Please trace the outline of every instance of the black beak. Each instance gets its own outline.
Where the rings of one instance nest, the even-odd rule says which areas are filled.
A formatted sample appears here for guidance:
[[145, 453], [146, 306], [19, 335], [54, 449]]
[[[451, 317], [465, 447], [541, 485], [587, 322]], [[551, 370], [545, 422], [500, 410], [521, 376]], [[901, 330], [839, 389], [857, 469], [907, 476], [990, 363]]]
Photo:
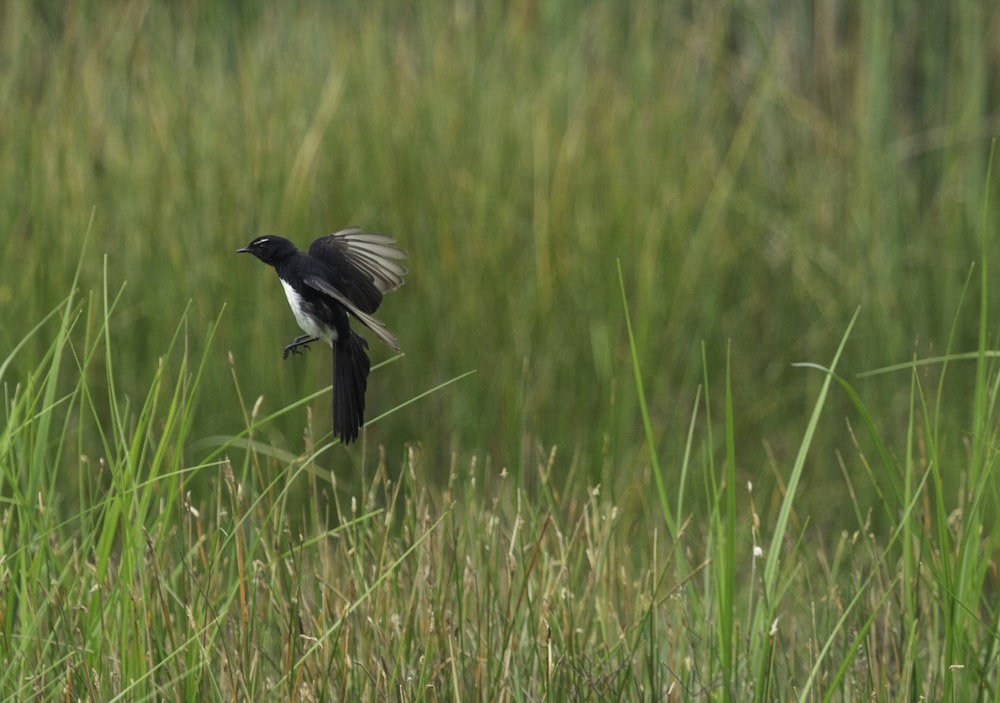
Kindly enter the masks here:
[[252, 253], [251, 249], [247, 248], [248, 247], [244, 247], [239, 249], [238, 250], [237, 248], [236, 253]]

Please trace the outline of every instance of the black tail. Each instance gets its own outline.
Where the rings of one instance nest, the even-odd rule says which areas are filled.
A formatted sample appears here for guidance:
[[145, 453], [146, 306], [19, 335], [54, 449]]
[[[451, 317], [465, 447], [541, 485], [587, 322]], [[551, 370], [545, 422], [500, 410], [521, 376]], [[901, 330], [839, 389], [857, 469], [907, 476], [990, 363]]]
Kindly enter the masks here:
[[347, 444], [356, 439], [360, 428], [364, 422], [365, 395], [370, 364], [366, 351], [368, 345], [365, 339], [351, 331], [350, 336], [347, 340], [338, 340], [335, 345], [333, 404], [333, 425], [334, 433], [339, 436], [343, 444]]

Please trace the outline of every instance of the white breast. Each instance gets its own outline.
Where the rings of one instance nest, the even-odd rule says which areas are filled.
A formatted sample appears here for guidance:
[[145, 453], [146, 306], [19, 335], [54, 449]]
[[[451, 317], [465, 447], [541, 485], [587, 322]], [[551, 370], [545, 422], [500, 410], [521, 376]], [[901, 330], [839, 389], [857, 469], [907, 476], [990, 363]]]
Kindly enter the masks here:
[[281, 283], [286, 295], [290, 307], [300, 328], [309, 335], [315, 337], [323, 339], [332, 346], [336, 338], [336, 332], [333, 330], [325, 331], [315, 324], [312, 319], [305, 312], [305, 302], [301, 295], [290, 285], [285, 281], [281, 279]]

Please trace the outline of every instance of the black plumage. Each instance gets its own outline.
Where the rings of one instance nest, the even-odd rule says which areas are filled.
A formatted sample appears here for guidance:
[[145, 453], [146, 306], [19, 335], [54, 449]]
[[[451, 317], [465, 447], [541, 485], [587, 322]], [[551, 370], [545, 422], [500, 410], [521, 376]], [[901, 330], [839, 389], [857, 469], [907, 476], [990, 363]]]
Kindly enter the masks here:
[[345, 444], [355, 440], [364, 422], [365, 396], [370, 363], [367, 353], [367, 341], [350, 328], [350, 317], [358, 319], [392, 350], [399, 351], [397, 339], [373, 314], [379, 308], [384, 294], [401, 286], [407, 270], [399, 261], [406, 258], [406, 253], [393, 245], [395, 240], [385, 235], [364, 232], [357, 228], [350, 228], [313, 240], [307, 253], [300, 251], [290, 240], [272, 235], [258, 237], [237, 252], [251, 254], [275, 268], [297, 322], [306, 334], [297, 337], [285, 347], [283, 355], [296, 354], [312, 342], [324, 339], [334, 350], [333, 430]]

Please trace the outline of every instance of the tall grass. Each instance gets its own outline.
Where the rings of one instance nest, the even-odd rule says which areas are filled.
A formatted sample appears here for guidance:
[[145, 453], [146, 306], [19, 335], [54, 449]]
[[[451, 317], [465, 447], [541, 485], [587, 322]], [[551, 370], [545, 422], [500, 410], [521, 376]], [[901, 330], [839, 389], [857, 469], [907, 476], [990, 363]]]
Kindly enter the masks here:
[[[310, 397], [266, 417], [245, 392], [247, 370], [233, 356], [229, 392], [243, 410], [244, 423], [231, 434], [198, 440], [193, 430], [207, 398], [202, 387], [218, 321], [206, 330], [206, 350], [193, 357], [186, 342], [191, 322], [184, 316], [139, 397], [120, 391], [118, 353], [110, 336], [125, 293], [108, 288], [83, 297], [75, 290], [25, 338], [46, 336], [51, 344], [33, 372], [12, 385], [10, 356], [0, 366], [5, 389], [0, 454], [2, 585], [0, 696], [13, 700], [648, 700], [997, 700], [997, 621], [990, 559], [998, 544], [994, 486], [997, 371], [985, 346], [975, 360], [977, 424], [966, 464], [946, 470], [939, 447], [950, 439], [914, 365], [909, 381], [909, 431], [900, 437], [882, 438], [878, 418], [837, 368], [854, 332], [849, 326], [829, 365], [812, 364], [824, 378], [794, 463], [783, 472], [777, 512], [760, 511], [755, 487], [737, 482], [736, 406], [727, 392], [721, 418], [710, 402], [695, 408], [688, 441], [710, 447], [717, 432], [726, 435], [725, 449], [682, 460], [683, 494], [662, 497], [653, 468], [637, 473], [631, 490], [614, 495], [582, 475], [581, 463], [553, 447], [528, 471], [515, 475], [481, 455], [453, 461], [440, 488], [423, 480], [427, 458], [418, 446], [380, 451], [346, 482], [339, 480], [340, 448], [306, 418], [301, 451], [291, 454], [269, 440], [270, 428]], [[858, 428], [878, 450], [869, 457], [851, 426], [845, 434], [869, 474], [859, 481], [844, 471], [841, 486], [852, 508], [851, 527], [834, 536], [814, 527], [801, 511], [803, 488], [818, 429], [830, 421], [828, 399], [839, 392], [854, 405]], [[878, 488], [880, 474], [890, 477], [879, 528], [857, 496]], [[78, 466], [78, 495], [69, 495], [59, 481], [70, 454]], [[956, 504], [945, 484], [950, 480], [965, 486]], [[705, 386], [714, 383], [714, 370], [705, 362]], [[435, 391], [456, 394], [461, 383]], [[640, 390], [645, 375], [632, 367]], [[656, 467], [680, 460], [660, 457]]]
[[[310, 359], [281, 364], [275, 351], [296, 331], [271, 274], [233, 256], [233, 250], [261, 232], [279, 232], [304, 245], [314, 236], [353, 223], [394, 234], [412, 254], [409, 283], [379, 311], [403, 342], [406, 358], [372, 380], [374, 411], [472, 369], [491, 369], [465, 381], [463, 393], [429, 399], [425, 411], [405, 413], [369, 428], [372, 443], [418, 440], [435, 459], [429, 471], [442, 481], [452, 452], [486, 450], [512, 472], [532, 466], [547, 445], [578, 449], [591, 480], [600, 474], [600, 459], [635, 466], [649, 460], [635, 406], [613, 263], [620, 258], [633, 309], [638, 358], [650, 387], [649, 406], [659, 450], [680, 449], [702, 371], [701, 342], [713, 367], [730, 357], [736, 438], [749, 459], [736, 473], [771, 491], [772, 477], [749, 467], [792, 460], [801, 417], [818, 390], [818, 381], [791, 369], [792, 362], [823, 358], [858, 305], [863, 307], [843, 363], [852, 372], [887, 364], [944, 348], [975, 245], [987, 136], [995, 132], [996, 46], [986, 39], [996, 14], [971, 0], [920, 14], [905, 6], [742, 8], [720, 3], [685, 8], [639, 2], [494, 6], [434, 2], [405, 10], [388, 3], [303, 3], [205, 8], [133, 1], [112, 12], [92, 2], [58, 10], [14, 2], [3, 7], [0, 146], [0, 229], [0, 330], [14, 340], [60, 300], [81, 254], [77, 236], [94, 212], [92, 247], [80, 275], [88, 288], [99, 285], [104, 252], [112, 287], [129, 282], [115, 337], [122, 359], [120, 385], [135, 394], [184, 309], [204, 328], [229, 303], [205, 380], [207, 397], [227, 399], [228, 350], [261, 371], [249, 391], [273, 411], [328, 381], [326, 365]], [[907, 404], [878, 379], [864, 382], [903, 428]], [[272, 427], [287, 449], [296, 445], [302, 410]], [[201, 408], [206, 420], [238, 421], [238, 407], [224, 401]], [[839, 436], [820, 427], [817, 456], [832, 458]], [[977, 330], [965, 321], [957, 330], [956, 349], [974, 349]], [[817, 480], [828, 494], [839, 480], [835, 462], [825, 461]], [[39, 339], [21, 359], [34, 360], [45, 348]], [[439, 431], [427, 432], [428, 417], [441, 419]], [[317, 400], [317, 419], [330, 412]]]
[[[298, 3], [206, 6], [149, 2], [3, 5], [0, 18], [0, 364], [0, 689], [5, 699], [174, 700], [996, 700], [996, 359], [990, 233], [996, 229], [987, 141], [996, 132], [997, 10], [968, 0], [916, 11], [904, 3], [747, 7], [715, 2], [687, 7], [638, 0], [627, 3]], [[348, 451], [330, 441], [327, 351], [282, 363], [278, 353], [296, 329], [271, 272], [232, 253], [257, 233], [280, 232], [300, 243], [349, 223], [394, 234], [410, 252], [408, 283], [378, 311], [405, 347], [397, 359], [375, 349], [363, 442]]]

